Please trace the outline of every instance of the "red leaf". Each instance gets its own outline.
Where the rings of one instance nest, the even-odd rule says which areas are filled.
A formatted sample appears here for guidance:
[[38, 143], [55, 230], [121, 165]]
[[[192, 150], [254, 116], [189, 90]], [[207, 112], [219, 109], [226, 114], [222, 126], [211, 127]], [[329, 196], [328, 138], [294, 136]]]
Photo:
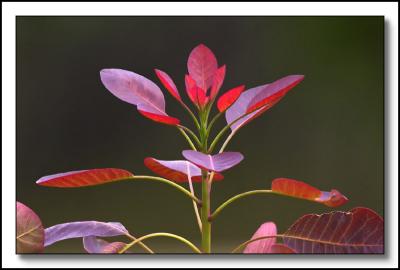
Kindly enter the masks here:
[[215, 73], [213, 82], [210, 94], [210, 97], [212, 100], [217, 96], [220, 89], [223, 83], [225, 77], [226, 67], [224, 64], [223, 66], [218, 69]]
[[97, 185], [125, 179], [134, 175], [128, 171], [120, 169], [110, 168], [105, 168], [103, 169], [94, 169], [86, 170], [74, 171], [63, 173], [56, 174], [42, 177], [36, 183], [43, 186], [60, 187], [64, 188], [79, 187]]
[[281, 244], [273, 244], [271, 248], [269, 253], [276, 254], [290, 254], [297, 253], [294, 250], [285, 245]]
[[180, 120], [176, 118], [169, 116], [165, 115], [161, 115], [148, 112], [144, 111], [138, 109], [139, 113], [148, 118], [156, 122], [157, 122], [169, 125], [178, 125], [180, 122]]
[[[202, 173], [200, 168], [188, 161], [184, 160], [175, 160], [171, 161], [159, 160], [149, 157], [144, 160], [144, 165], [155, 173], [165, 178], [179, 183], [188, 182], [188, 175], [189, 173], [193, 182], [202, 182]], [[214, 174], [214, 180], [218, 181], [223, 179], [223, 175], [218, 173]]]
[[186, 90], [188, 95], [190, 99], [197, 107], [201, 108], [205, 106], [208, 103], [209, 99], [206, 95], [205, 91], [197, 86], [196, 83], [190, 75], [186, 75], [185, 78]]
[[225, 93], [218, 99], [217, 104], [218, 110], [221, 112], [223, 112], [229, 108], [239, 97], [243, 91], [245, 87], [244, 85], [241, 85], [230, 90]]
[[337, 207], [342, 205], [349, 200], [337, 190], [331, 190], [331, 192], [320, 191], [320, 190], [312, 186], [300, 181], [291, 179], [283, 178], [279, 178], [272, 181], [272, 185], [271, 188], [273, 192], [297, 198], [304, 199], [317, 202], [322, 203], [330, 207]]
[[276, 81], [272, 83], [267, 85], [263, 91], [261, 92], [250, 101], [247, 109], [247, 113], [250, 113], [265, 106], [269, 108], [278, 102], [287, 92], [293, 88], [298, 84], [304, 79], [304, 75], [290, 75]]
[[19, 202], [16, 202], [16, 245], [17, 253], [42, 253], [44, 249], [44, 238], [45, 238], [43, 225], [40, 219], [34, 211], [25, 205]]
[[366, 208], [355, 208], [349, 212], [345, 212], [337, 211], [320, 215], [314, 214], [305, 215], [296, 221], [285, 233], [283, 239], [285, 244], [299, 253], [383, 253], [383, 248], [384, 228], [383, 219], [376, 213], [370, 209]]
[[173, 97], [179, 101], [182, 101], [179, 93], [177, 88], [175, 84], [168, 74], [160, 70], [156, 69], [155, 68], [155, 72], [157, 76], [160, 80], [161, 82], [164, 86], [170, 93]]
[[189, 56], [187, 65], [190, 76], [194, 79], [198, 87], [206, 91], [212, 84], [214, 79], [214, 75], [218, 67], [216, 58], [212, 51], [209, 48], [202, 44], [200, 44], [192, 50]]

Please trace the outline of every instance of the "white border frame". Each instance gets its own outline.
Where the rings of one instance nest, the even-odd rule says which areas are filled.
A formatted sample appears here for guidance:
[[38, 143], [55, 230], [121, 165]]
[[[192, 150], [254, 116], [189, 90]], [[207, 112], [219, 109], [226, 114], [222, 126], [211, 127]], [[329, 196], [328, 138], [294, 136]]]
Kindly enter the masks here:
[[[36, 268], [57, 267], [119, 267], [225, 267], [233, 268], [242, 267], [298, 267], [302, 268], [327, 267], [365, 268], [378, 267], [398, 268], [398, 193], [398, 44], [398, 2], [275, 2], [244, 2], [188, 3], [174, 2], [128, 3], [92, 2], [70, 3], [24, 2], [14, 3], [8, 2], [2, 4], [2, 154], [2, 267]], [[81, 256], [72, 258], [67, 255], [21, 256], [15, 255], [15, 163], [16, 123], [15, 92], [16, 86], [15, 17], [19, 15], [151, 15], [300, 15], [384, 15], [388, 26], [385, 41], [390, 41], [386, 46], [385, 66], [386, 108], [386, 145], [385, 149], [386, 175], [386, 194], [391, 199], [386, 201], [385, 215], [390, 224], [386, 224], [386, 239], [390, 238], [390, 245], [386, 247], [387, 255], [383, 256], [306, 256], [281, 257], [261, 256], [253, 257], [213, 256], [209, 257], [201, 256], [174, 255], [166, 256], [162, 255], [149, 257], [125, 256], [121, 257]]]

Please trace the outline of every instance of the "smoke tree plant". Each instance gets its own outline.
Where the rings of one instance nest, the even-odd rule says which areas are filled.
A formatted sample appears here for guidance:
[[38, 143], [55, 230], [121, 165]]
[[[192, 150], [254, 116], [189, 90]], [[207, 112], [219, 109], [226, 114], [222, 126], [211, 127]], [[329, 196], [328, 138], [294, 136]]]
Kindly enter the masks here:
[[[304, 79], [304, 75], [290, 75], [269, 83], [246, 90], [243, 84], [219, 94], [225, 77], [226, 65], [219, 66], [216, 58], [209, 48], [201, 44], [194, 48], [189, 55], [187, 66], [189, 72], [184, 76], [186, 92], [193, 106], [192, 109], [185, 103], [172, 78], [163, 71], [156, 69], [155, 73], [163, 86], [185, 110], [193, 121], [194, 130], [182, 124], [178, 118], [168, 115], [166, 111], [164, 96], [161, 90], [154, 82], [136, 73], [120, 69], [104, 69], [100, 71], [100, 78], [105, 88], [118, 98], [135, 106], [139, 113], [151, 120], [176, 128], [187, 142], [190, 149], [182, 151], [183, 160], [164, 160], [148, 157], [144, 159], [144, 164], [157, 176], [137, 175], [123, 169], [107, 168], [83, 170], [54, 174], [40, 178], [36, 183], [42, 186], [64, 188], [74, 188], [99, 185], [116, 181], [157, 181], [174, 188], [187, 197], [191, 201], [201, 236], [201, 246], [198, 247], [184, 237], [166, 232], [157, 232], [138, 237], [133, 236], [120, 222], [85, 221], [69, 222], [52, 226], [44, 229], [40, 219], [31, 209], [17, 201], [17, 253], [40, 253], [46, 247], [61, 240], [73, 238], [83, 238], [83, 248], [89, 253], [127, 253], [132, 246], [140, 245], [145, 252], [156, 253], [145, 243], [147, 239], [158, 237], [170, 237], [185, 244], [195, 253], [212, 253], [212, 225], [227, 206], [244, 197], [259, 194], [274, 194], [293, 197], [323, 204], [328, 207], [335, 207], [343, 205], [349, 200], [337, 190], [322, 191], [301, 181], [287, 178], [278, 178], [273, 180], [269, 189], [259, 189], [245, 192], [231, 197], [215, 209], [211, 209], [211, 196], [214, 181], [221, 181], [224, 177], [222, 173], [240, 163], [244, 157], [241, 153], [225, 151], [230, 141], [242, 127], [268, 110]], [[296, 221], [286, 232], [279, 234], [276, 225], [270, 221], [263, 223], [249, 240], [237, 246], [231, 252], [256, 253], [383, 253], [383, 219], [371, 209], [358, 207], [347, 212], [335, 211], [320, 215], [314, 214], [305, 215]], [[210, 136], [213, 126], [224, 114], [227, 124], [214, 137]], [[120, 235], [128, 237], [129, 242], [109, 242], [103, 239]], [[201, 184], [201, 194], [195, 194], [193, 186], [195, 182]], [[211, 113], [214, 103], [219, 112], [212, 117]]]

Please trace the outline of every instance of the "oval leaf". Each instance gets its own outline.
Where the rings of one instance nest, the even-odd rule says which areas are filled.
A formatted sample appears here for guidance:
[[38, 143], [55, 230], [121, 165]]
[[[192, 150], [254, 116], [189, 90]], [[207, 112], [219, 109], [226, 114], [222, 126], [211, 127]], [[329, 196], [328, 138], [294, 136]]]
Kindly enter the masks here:
[[105, 254], [112, 253], [117, 253], [124, 248], [127, 244], [122, 242], [112, 242], [110, 243], [102, 239], [100, 239], [94, 236], [88, 236], [83, 238], [83, 242], [84, 248], [87, 252], [92, 254], [101, 253], [107, 253]]
[[[157, 122], [161, 122], [163, 118], [161, 117], [169, 117], [165, 111], [165, 102], [163, 94], [159, 87], [154, 83], [148, 79], [140, 75], [133, 72], [120, 69], [103, 69], [100, 73], [102, 83], [113, 95], [124, 101], [137, 106], [138, 110], [150, 114], [159, 115], [160, 117]], [[165, 124], [171, 124], [168, 120]], [[153, 118], [149, 117], [148, 118], [153, 120]]]
[[214, 80], [214, 76], [218, 66], [216, 58], [212, 51], [209, 48], [202, 44], [200, 44], [192, 50], [189, 56], [187, 66], [189, 73], [189, 75], [193, 78], [196, 83], [196, 85], [205, 91], [212, 86]]
[[275, 193], [302, 199], [313, 201], [324, 204], [330, 207], [337, 207], [345, 204], [348, 200], [345, 196], [338, 191], [333, 189], [331, 192], [322, 191], [312, 186], [300, 181], [286, 178], [279, 178], [272, 181], [271, 190]]
[[106, 168], [104, 169], [95, 169], [75, 171], [68, 172], [55, 174], [43, 177], [36, 181], [36, 183], [42, 186], [46, 186], [67, 188], [89, 186], [98, 185], [125, 179], [134, 175], [128, 171], [120, 169], [110, 168]]
[[89, 236], [95, 236], [108, 237], [128, 234], [128, 232], [124, 226], [120, 223], [116, 222], [110, 222], [88, 221], [82, 221], [78, 222], [74, 222], [59, 224], [45, 229], [45, 240], [44, 247], [48, 246], [56, 242], [67, 239], [84, 237]]
[[42, 253], [44, 249], [44, 229], [41, 221], [39, 217], [28, 207], [20, 202], [16, 202], [16, 237], [17, 253]]
[[237, 100], [231, 107], [227, 109], [225, 115], [227, 123], [231, 125], [232, 132], [234, 132], [255, 118], [263, 112], [270, 108], [266, 107], [258, 110], [251, 113], [246, 113], [250, 102], [253, 98], [264, 90], [264, 88], [268, 86], [268, 84], [265, 85], [259, 86], [245, 91], [241, 94]]
[[[293, 81], [298, 83], [305, 77], [302, 75], [291, 75], [270, 84], [266, 84], [252, 88], [242, 93], [236, 102], [227, 110], [225, 115], [227, 123], [231, 125], [232, 132], [236, 132], [240, 128], [260, 115], [269, 109], [279, 101], [289, 90], [295, 86], [289, 84]], [[285, 81], [288, 84], [284, 84]], [[290, 88], [286, 87], [290, 86]]]
[[223, 112], [229, 108], [239, 97], [245, 88], [244, 85], [243, 85], [236, 87], [226, 92], [218, 99], [217, 103], [217, 107], [220, 112]]
[[[188, 161], [184, 160], [173, 160], [175, 161], [158, 160], [154, 158], [149, 157], [144, 160], [144, 165], [155, 173], [163, 177], [173, 181], [181, 183], [184, 182], [188, 182], [188, 176], [190, 176], [193, 182], [202, 182], [202, 176], [201, 169], [195, 165]], [[217, 173], [214, 176], [214, 180], [222, 180], [224, 175]]]
[[320, 215], [314, 214], [305, 215], [296, 221], [285, 233], [283, 239], [285, 244], [294, 250], [298, 253], [365, 253], [383, 253], [383, 232], [384, 228], [383, 219], [376, 213], [370, 209], [366, 208], [355, 208], [349, 212], [343, 212], [337, 211]]
[[281, 99], [287, 92], [293, 88], [298, 84], [304, 79], [304, 75], [289, 75], [274, 82], [265, 87], [261, 92], [250, 100], [247, 110], [247, 113], [250, 113], [265, 106], [271, 107]]
[[189, 150], [184, 150], [182, 153], [185, 158], [198, 166], [207, 170], [217, 172], [221, 172], [226, 170], [240, 163], [243, 159], [243, 155], [238, 152], [224, 152], [219, 154], [213, 155], [208, 155], [197, 151]]
[[182, 101], [179, 93], [177, 88], [175, 84], [168, 74], [163, 71], [156, 69], [155, 68], [155, 72], [157, 76], [160, 80], [161, 82], [164, 86], [170, 93], [174, 98], [181, 102]]
[[[249, 243], [244, 250], [243, 253], [271, 253], [271, 250], [272, 246], [276, 243], [276, 239], [277, 238], [273, 237], [272, 238], [268, 238], [262, 239]], [[250, 240], [254, 239], [267, 236], [273, 236], [277, 235], [277, 229], [276, 225], [272, 222], [266, 222], [259, 227]]]

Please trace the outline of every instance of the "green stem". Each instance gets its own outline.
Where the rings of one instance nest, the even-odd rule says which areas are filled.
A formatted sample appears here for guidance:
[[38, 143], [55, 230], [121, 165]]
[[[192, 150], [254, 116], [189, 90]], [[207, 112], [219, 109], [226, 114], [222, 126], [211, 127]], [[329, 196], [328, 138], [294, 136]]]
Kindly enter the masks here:
[[139, 180], [148, 180], [161, 182], [169, 185], [173, 187], [182, 192], [193, 200], [198, 204], [201, 205], [202, 203], [199, 199], [186, 189], [179, 185], [167, 179], [159, 177], [151, 176], [147, 176], [137, 175], [126, 179]]
[[197, 150], [195, 146], [184, 130], [181, 128], [177, 127], [178, 129], [186, 139], [190, 146], [194, 151], [198, 151]]
[[178, 128], [180, 128], [184, 130], [189, 133], [198, 145], [199, 146], [201, 146], [201, 143], [199, 139], [194, 132], [190, 129], [184, 126], [180, 125], [178, 125]]
[[218, 133], [213, 141], [210, 146], [207, 152], [210, 153], [212, 153], [213, 150], [216, 145], [220, 139], [224, 134], [230, 127], [230, 125], [225, 126], [219, 133]]
[[192, 111], [185, 103], [181, 102], [180, 102], [183, 107], [189, 114], [193, 120], [198, 130], [200, 129], [200, 125], [197, 118], [196, 117]]
[[201, 253], [201, 251], [192, 243], [186, 239], [180, 236], [174, 234], [168, 233], [160, 232], [158, 233], [154, 233], [143, 236], [139, 238], [138, 238], [125, 246], [123, 249], [118, 252], [119, 253], [121, 254], [125, 252], [130, 248], [136, 244], [146, 239], [156, 237], [160, 237], [160, 236], [173, 238], [178, 240], [182, 242], [191, 248], [194, 252], [199, 253]]
[[219, 118], [223, 113], [219, 112], [221, 113], [216, 114], [210, 122], [208, 126], [207, 130], [208, 134], [210, 132], [212, 127], [214, 124]]
[[202, 230], [202, 249], [204, 253], [210, 253], [211, 251], [211, 223], [208, 219], [210, 214], [210, 202], [207, 177], [207, 172], [203, 170], [202, 183], [202, 202], [203, 202], [201, 210]]
[[254, 191], [250, 191], [239, 194], [232, 197], [219, 206], [213, 213], [209, 218], [210, 221], [213, 221], [220, 213], [224, 208], [236, 200], [250, 195], [258, 194], [273, 193], [273, 191], [271, 190], [252, 190]]
[[[138, 244], [144, 249], [149, 252], [149, 253], [154, 254], [154, 251], [152, 250], [146, 245], [140, 241]], [[132, 235], [128, 233], [126, 236], [132, 240], [135, 241], [138, 239]]]

